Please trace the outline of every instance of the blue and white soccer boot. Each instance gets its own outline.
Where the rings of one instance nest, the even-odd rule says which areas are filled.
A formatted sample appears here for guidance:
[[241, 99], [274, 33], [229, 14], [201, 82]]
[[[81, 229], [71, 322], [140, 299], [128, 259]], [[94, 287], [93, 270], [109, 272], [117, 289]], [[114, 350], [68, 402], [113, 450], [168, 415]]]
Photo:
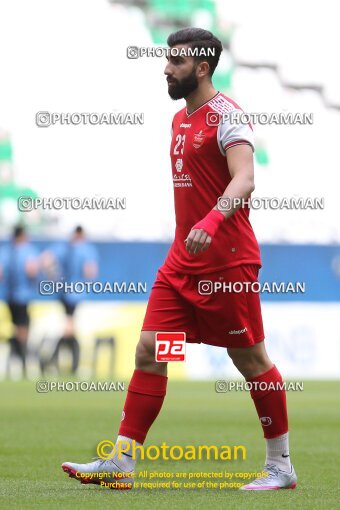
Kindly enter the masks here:
[[293, 466], [291, 466], [291, 471], [292, 472], [288, 473], [279, 469], [276, 465], [270, 464], [265, 464], [263, 471], [268, 475], [256, 479], [250, 483], [240, 487], [240, 490], [268, 490], [291, 489], [295, 489], [297, 482], [297, 477]]
[[134, 485], [133, 472], [126, 473], [121, 470], [112, 459], [107, 460], [99, 458], [94, 461], [86, 464], [80, 464], [68, 462], [63, 463], [61, 466], [64, 472], [68, 474], [71, 478], [75, 478], [83, 484], [97, 484], [104, 488], [108, 488], [116, 490], [127, 490], [132, 489]]

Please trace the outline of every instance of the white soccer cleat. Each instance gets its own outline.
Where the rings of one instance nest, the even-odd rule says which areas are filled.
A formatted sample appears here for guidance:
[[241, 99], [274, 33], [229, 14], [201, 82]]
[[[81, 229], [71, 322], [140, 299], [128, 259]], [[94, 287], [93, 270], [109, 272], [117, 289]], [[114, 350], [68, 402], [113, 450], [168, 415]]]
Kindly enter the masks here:
[[248, 484], [241, 487], [240, 490], [269, 490], [290, 489], [294, 489], [297, 484], [297, 476], [292, 465], [290, 474], [279, 469], [276, 465], [270, 464], [265, 464], [263, 471], [268, 473], [268, 476], [264, 476], [256, 479], [252, 482]]
[[116, 490], [128, 490], [133, 488], [134, 483], [133, 472], [125, 473], [116, 465], [112, 459], [107, 460], [98, 458], [93, 462], [85, 464], [80, 464], [68, 462], [63, 463], [61, 466], [64, 472], [68, 474], [71, 478], [75, 478], [83, 484], [90, 484], [90, 483], [99, 485], [104, 488], [108, 488]]

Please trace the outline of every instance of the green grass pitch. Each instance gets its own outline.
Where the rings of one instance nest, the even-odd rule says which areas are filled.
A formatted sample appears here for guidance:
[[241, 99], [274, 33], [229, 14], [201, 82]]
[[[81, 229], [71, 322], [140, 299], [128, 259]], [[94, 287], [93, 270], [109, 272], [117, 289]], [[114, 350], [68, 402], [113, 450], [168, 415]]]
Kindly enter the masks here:
[[[119, 492], [92, 485], [83, 485], [64, 474], [60, 466], [63, 461], [88, 462], [94, 457], [97, 443], [105, 438], [115, 440], [125, 393], [103, 392], [53, 392], [45, 394], [35, 393], [35, 382], [0, 382], [0, 390], [2, 394], [0, 416], [1, 451], [0, 474], [0, 509], [56, 509], [60, 510], [115, 509], [227, 509], [231, 510], [302, 509], [340, 509], [339, 473], [340, 469], [340, 399], [339, 382], [307, 382], [303, 392], [288, 392], [291, 436], [291, 456], [299, 478], [297, 490], [246, 493], [233, 489], [162, 489], [156, 490], [140, 489], [132, 491]], [[214, 382], [170, 382], [168, 392], [163, 410], [149, 434], [147, 444], [161, 444], [164, 440], [168, 445], [210, 444], [245, 445], [248, 458], [244, 461], [140, 461], [137, 470], [182, 472], [197, 471], [218, 471], [249, 472], [262, 470], [264, 456], [264, 443], [261, 429], [248, 392], [214, 393]]]

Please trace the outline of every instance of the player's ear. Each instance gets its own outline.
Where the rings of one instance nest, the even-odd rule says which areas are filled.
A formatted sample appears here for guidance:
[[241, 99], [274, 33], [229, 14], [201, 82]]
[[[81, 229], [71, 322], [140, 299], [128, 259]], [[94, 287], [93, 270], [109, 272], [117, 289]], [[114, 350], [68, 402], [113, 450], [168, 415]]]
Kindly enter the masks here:
[[208, 63], [209, 62], [203, 61], [199, 63], [197, 67], [197, 77], [203, 78], [205, 76], [209, 75], [210, 71], [210, 67]]

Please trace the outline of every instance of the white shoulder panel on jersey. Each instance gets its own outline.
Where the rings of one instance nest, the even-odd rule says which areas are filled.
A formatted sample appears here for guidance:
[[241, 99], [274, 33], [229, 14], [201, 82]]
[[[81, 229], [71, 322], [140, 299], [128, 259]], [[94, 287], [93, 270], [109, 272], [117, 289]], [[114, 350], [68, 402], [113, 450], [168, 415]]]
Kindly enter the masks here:
[[211, 108], [217, 112], [222, 115], [224, 113], [228, 113], [235, 110], [236, 109], [234, 105], [223, 96], [219, 93], [218, 95], [211, 100], [210, 100], [208, 104]]
[[217, 140], [220, 151], [222, 155], [226, 155], [226, 150], [232, 146], [246, 143], [250, 144], [254, 152], [254, 134], [249, 124], [245, 123], [239, 122], [240, 115], [243, 113], [241, 109], [235, 107], [235, 105], [229, 101], [223, 96], [220, 94], [208, 103], [212, 109], [222, 116], [220, 124], [218, 125], [217, 134]]
[[[245, 143], [251, 145], [254, 152], [254, 135], [252, 130], [248, 124], [234, 121], [232, 117], [229, 119], [222, 119], [218, 127], [217, 132], [217, 139], [218, 145], [222, 155], [225, 155], [228, 148]], [[242, 114], [241, 110], [236, 110], [233, 111]]]

